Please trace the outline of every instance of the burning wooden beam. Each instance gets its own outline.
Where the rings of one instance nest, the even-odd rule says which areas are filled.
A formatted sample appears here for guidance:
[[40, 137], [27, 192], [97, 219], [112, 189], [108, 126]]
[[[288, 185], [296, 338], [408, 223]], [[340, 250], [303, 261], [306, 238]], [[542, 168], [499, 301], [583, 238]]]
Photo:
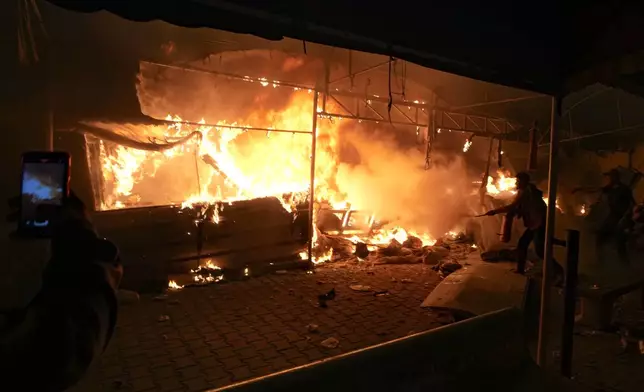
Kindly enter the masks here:
[[220, 175], [226, 180], [228, 179], [228, 176], [221, 170], [219, 166], [215, 160], [211, 155], [207, 154], [202, 154], [201, 158], [205, 163], [209, 165], [216, 170], [216, 172]]

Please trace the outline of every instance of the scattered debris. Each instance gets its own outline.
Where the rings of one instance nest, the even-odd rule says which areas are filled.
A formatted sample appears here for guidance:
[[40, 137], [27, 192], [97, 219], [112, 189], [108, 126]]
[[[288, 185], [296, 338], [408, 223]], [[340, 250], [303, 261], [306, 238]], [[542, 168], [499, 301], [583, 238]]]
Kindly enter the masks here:
[[134, 291], [127, 290], [123, 290], [119, 289], [117, 292], [118, 303], [123, 304], [128, 304], [138, 302], [140, 298], [138, 293]]
[[371, 287], [367, 285], [351, 285], [348, 287], [354, 291], [363, 292], [368, 292], [372, 291]]
[[435, 265], [441, 262], [445, 256], [438, 252], [437, 252], [430, 250], [430, 251], [426, 253], [425, 257], [422, 260], [424, 264], [429, 265]]
[[387, 289], [382, 289], [384, 290], [378, 290], [374, 292], [374, 296], [378, 297], [383, 296], [389, 295], [389, 293]]
[[309, 332], [313, 333], [317, 333], [319, 329], [319, 326], [316, 324], [308, 324], [306, 327]]
[[335, 289], [333, 287], [331, 290], [324, 294], [320, 294], [318, 297], [318, 300], [321, 301], [327, 301], [335, 299], [336, 295]]
[[319, 307], [323, 308], [327, 308], [327, 301], [335, 299], [336, 295], [335, 289], [333, 288], [328, 292], [324, 294], [320, 294], [318, 297], [318, 303]]
[[165, 322], [170, 320], [170, 317], [167, 315], [162, 315], [158, 318], [158, 322]]
[[417, 249], [419, 249], [423, 247], [423, 243], [421, 239], [417, 237], [410, 235], [409, 234], [407, 238], [402, 244], [402, 246], [406, 248]]
[[276, 269], [275, 274], [281, 275], [288, 274], [288, 271], [286, 270], [277, 270]]
[[331, 337], [324, 340], [320, 343], [321, 346], [328, 349], [334, 349], [338, 347], [340, 342], [339, 341], [339, 340], [333, 337]]
[[400, 256], [383, 256], [378, 258], [375, 262], [375, 264], [418, 264], [423, 262], [423, 258], [412, 254], [408, 255]]
[[488, 262], [512, 261], [516, 260], [516, 253], [514, 249], [509, 249], [505, 249], [491, 250], [484, 252], [482, 252], [480, 256], [483, 261]]
[[358, 257], [363, 259], [368, 257], [370, 253], [370, 252], [367, 246], [364, 242], [357, 242], [355, 246], [355, 250], [354, 255]]
[[433, 270], [438, 271], [441, 278], [443, 279], [452, 273], [464, 267], [461, 264], [454, 260], [449, 260], [436, 265], [432, 267]]
[[445, 274], [448, 275], [462, 268], [463, 266], [459, 263], [455, 261], [447, 261], [449, 262], [442, 263], [440, 267], [440, 271]]

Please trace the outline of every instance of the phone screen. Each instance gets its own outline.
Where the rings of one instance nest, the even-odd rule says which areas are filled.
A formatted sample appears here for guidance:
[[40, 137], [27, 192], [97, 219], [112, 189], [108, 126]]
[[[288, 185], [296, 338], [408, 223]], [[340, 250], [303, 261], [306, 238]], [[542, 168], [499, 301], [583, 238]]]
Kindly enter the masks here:
[[21, 220], [20, 225], [22, 229], [35, 232], [46, 232], [50, 225], [50, 217], [45, 213], [46, 209], [41, 208], [42, 205], [61, 205], [67, 194], [69, 163], [68, 156], [53, 153], [49, 156], [43, 153], [39, 156], [27, 156], [23, 157], [21, 194], [22, 198], [21, 205]]

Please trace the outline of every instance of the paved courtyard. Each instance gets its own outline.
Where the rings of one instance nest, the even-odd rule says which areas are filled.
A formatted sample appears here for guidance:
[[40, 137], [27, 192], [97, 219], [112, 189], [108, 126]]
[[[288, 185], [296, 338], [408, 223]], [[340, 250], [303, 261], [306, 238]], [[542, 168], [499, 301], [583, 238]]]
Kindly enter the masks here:
[[[441, 316], [420, 308], [420, 304], [439, 281], [437, 274], [425, 265], [398, 265], [367, 267], [335, 264], [318, 267], [314, 273], [294, 272], [257, 277], [246, 281], [183, 289], [169, 294], [166, 298], [142, 297], [140, 302], [121, 306], [116, 333], [108, 349], [76, 391], [196, 391], [225, 386], [235, 382], [279, 371], [440, 326]], [[318, 296], [335, 288], [336, 296], [323, 308], [318, 305]], [[335, 348], [324, 347], [322, 341], [334, 337], [340, 344]], [[370, 292], [355, 291], [356, 285], [370, 286]]]

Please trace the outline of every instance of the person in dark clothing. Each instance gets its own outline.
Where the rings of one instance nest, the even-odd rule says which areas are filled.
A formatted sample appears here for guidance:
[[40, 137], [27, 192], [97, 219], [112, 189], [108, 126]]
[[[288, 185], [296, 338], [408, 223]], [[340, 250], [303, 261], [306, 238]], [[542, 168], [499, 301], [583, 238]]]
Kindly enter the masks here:
[[51, 240], [51, 258], [44, 271], [41, 289], [26, 308], [6, 314], [0, 325], [0, 380], [12, 390], [39, 391], [63, 391], [76, 384], [84, 375], [92, 361], [102, 353], [110, 339], [116, 323], [117, 307], [116, 290], [122, 276], [122, 267], [119, 261], [118, 250], [111, 242], [99, 238], [87, 218], [82, 202], [72, 196], [64, 207], [56, 207], [52, 221], [54, 225], [54, 234]]
[[[545, 240], [546, 236], [545, 230], [546, 222], [547, 206], [543, 199], [543, 192], [530, 182], [530, 175], [525, 172], [521, 172], [516, 175], [516, 183], [517, 193], [513, 202], [508, 205], [487, 212], [486, 215], [491, 216], [502, 213], [506, 213], [509, 219], [516, 217], [523, 220], [526, 229], [517, 244], [517, 273], [524, 274], [528, 250], [531, 243], [534, 243], [535, 252], [539, 258], [544, 259]], [[554, 266], [556, 274], [560, 278], [563, 274], [563, 268], [555, 261]]]
[[603, 174], [607, 179], [607, 185], [599, 188], [576, 188], [573, 192], [601, 193], [601, 195], [608, 207], [608, 214], [598, 229], [596, 239], [596, 244], [598, 252], [606, 245], [612, 243], [616, 248], [620, 260], [625, 264], [629, 264], [628, 245], [628, 236], [626, 232], [631, 221], [632, 212], [635, 202], [631, 188], [621, 181], [620, 174], [617, 169], [613, 169]]

